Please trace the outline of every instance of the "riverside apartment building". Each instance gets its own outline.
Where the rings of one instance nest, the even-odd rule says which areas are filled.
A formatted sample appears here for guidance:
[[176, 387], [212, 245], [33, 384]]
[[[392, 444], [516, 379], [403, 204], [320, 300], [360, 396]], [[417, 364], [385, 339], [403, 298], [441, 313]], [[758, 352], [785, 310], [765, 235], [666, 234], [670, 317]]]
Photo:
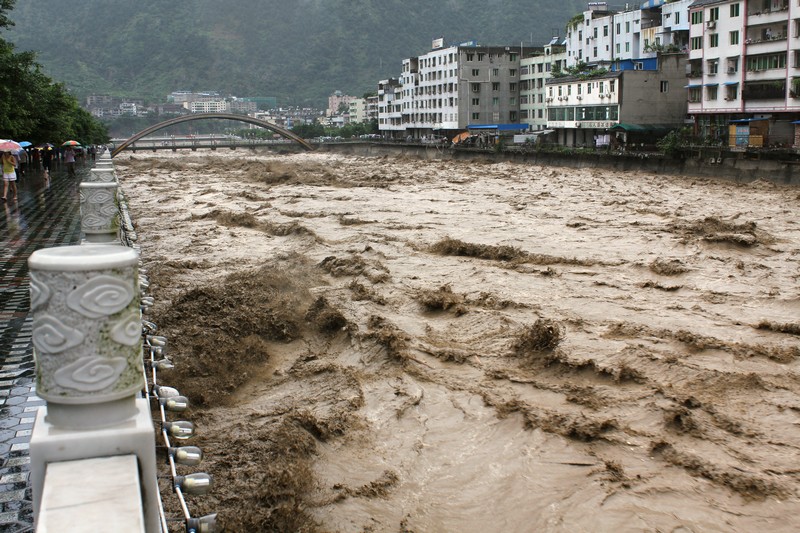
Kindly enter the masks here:
[[[423, 139], [440, 136], [451, 137], [471, 126], [488, 125], [520, 125], [520, 59], [532, 53], [535, 48], [522, 46], [484, 46], [471, 41], [445, 48], [443, 39], [435, 39], [430, 52], [403, 60], [402, 73], [397, 81], [385, 80], [379, 84], [379, 106], [385, 114], [379, 114], [379, 128], [385, 137]], [[399, 125], [397, 114], [398, 105], [400, 109]], [[519, 129], [526, 129], [528, 125], [523, 124]]]
[[725, 142], [734, 148], [798, 145], [795, 122], [800, 120], [800, 3], [796, 0], [696, 0], [690, 7], [690, 50], [687, 70], [688, 112], [695, 123], [696, 134]]

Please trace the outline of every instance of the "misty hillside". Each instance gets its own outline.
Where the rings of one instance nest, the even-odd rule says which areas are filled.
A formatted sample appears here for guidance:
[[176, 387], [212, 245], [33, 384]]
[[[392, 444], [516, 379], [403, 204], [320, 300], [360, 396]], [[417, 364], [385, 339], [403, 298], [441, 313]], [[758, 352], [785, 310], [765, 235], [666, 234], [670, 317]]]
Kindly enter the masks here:
[[34, 50], [48, 75], [65, 83], [78, 98], [94, 92], [162, 100], [172, 90], [214, 90], [239, 96], [277, 96], [282, 104], [322, 105], [333, 89], [356, 95], [375, 90], [377, 80], [400, 75], [401, 59], [427, 52], [433, 38], [444, 37], [447, 45], [471, 39], [490, 45], [526, 44], [543, 45], [556, 33], [562, 35], [569, 18], [587, 7], [585, 0], [540, 1], [522, 0], [437, 0], [232, 0], [225, 2], [198, 0], [187, 2], [156, 0], [83, 0], [67, 3], [62, 0], [19, 0], [10, 15], [16, 26], [5, 36], [21, 50]]

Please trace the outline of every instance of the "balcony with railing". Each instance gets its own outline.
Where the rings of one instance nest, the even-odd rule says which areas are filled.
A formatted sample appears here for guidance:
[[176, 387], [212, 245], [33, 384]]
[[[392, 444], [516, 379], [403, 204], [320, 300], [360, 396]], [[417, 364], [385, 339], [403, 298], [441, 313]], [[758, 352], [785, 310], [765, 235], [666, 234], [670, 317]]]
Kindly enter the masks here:
[[786, 0], [773, 6], [765, 7], [754, 2], [749, 6], [747, 15], [749, 20], [753, 23], [761, 24], [765, 23], [785, 21], [789, 8], [789, 4], [788, 0]]
[[742, 99], [746, 101], [779, 100], [785, 100], [786, 96], [786, 80], [779, 80], [745, 82], [742, 92]]

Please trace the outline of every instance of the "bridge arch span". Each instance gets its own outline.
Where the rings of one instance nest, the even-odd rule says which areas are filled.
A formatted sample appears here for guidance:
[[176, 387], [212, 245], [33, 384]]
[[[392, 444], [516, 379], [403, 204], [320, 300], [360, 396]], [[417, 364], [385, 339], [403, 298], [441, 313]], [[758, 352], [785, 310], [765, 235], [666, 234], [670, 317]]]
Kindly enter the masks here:
[[255, 125], [268, 129], [284, 137], [296, 142], [309, 151], [314, 150], [314, 147], [305, 140], [290, 131], [286, 129], [266, 121], [243, 115], [228, 113], [197, 113], [170, 119], [149, 127], [137, 133], [125, 141], [110, 154], [112, 158], [140, 139], [154, 132], [180, 123], [198, 120], [216, 119], [233, 120]]

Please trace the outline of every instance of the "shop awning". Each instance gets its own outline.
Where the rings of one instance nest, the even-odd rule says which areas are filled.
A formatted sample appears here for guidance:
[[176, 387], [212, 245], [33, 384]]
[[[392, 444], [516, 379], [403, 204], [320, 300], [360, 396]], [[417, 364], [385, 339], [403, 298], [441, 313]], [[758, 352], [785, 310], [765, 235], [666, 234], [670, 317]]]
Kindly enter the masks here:
[[740, 119], [730, 120], [729, 123], [748, 123], [756, 121], [767, 121], [770, 119], [766, 118], [748, 118], [746, 119]]
[[734, 81], [732, 82], [724, 82], [722, 85], [726, 86], [737, 85], [740, 83], [738, 81]]
[[719, 85], [718, 83], [706, 83], [705, 86], [708, 87], [715, 87]]
[[702, 87], [702, 84], [690, 84], [683, 87], [686, 89], [698, 88]]
[[619, 123], [608, 129], [611, 131], [624, 131], [630, 133], [638, 133], [645, 134], [662, 135], [679, 128], [679, 126], [664, 124], [639, 124]]
[[470, 130], [487, 130], [510, 131], [515, 131], [526, 130], [529, 126], [526, 124], [487, 124], [483, 125], [469, 125], [466, 127]]

